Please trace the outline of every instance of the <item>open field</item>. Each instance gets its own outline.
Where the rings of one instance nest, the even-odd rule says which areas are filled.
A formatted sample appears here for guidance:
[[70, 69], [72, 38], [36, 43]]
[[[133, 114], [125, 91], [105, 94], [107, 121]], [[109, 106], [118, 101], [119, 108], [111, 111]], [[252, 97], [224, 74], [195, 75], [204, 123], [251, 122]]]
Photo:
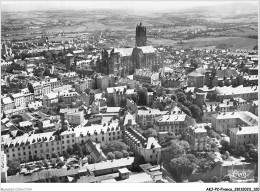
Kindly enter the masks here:
[[240, 49], [253, 49], [254, 46], [258, 44], [258, 40], [256, 39], [247, 38], [241, 37], [218, 37], [214, 38], [201, 38], [193, 39], [188, 41], [183, 45], [180, 46], [188, 47], [192, 46], [193, 47], [205, 47], [214, 46], [217, 48], [221, 48]]

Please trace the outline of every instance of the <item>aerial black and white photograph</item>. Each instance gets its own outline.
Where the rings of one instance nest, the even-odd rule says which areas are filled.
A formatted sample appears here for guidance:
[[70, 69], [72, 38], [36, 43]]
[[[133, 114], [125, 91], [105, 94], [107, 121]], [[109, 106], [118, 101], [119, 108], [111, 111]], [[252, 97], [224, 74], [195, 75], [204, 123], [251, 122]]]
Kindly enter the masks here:
[[[258, 16], [259, 1], [129, 1], [6, 1], [1, 2], [1, 191], [71, 190], [86, 191], [91, 190], [83, 183], [106, 183], [104, 190], [118, 190], [143, 189], [129, 183], [170, 183], [167, 190], [204, 191], [259, 191], [258, 170]], [[159, 185], [145, 185], [146, 190], [164, 190]], [[48, 188], [54, 183], [59, 183], [60, 188]], [[124, 183], [127, 188], [118, 188], [116, 183]]]

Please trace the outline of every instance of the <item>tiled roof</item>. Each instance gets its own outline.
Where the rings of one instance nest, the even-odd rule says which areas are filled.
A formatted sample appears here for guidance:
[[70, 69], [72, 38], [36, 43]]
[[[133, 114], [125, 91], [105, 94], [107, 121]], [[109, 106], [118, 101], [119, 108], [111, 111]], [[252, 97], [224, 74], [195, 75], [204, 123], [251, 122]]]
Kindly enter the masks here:
[[216, 91], [217, 95], [225, 95], [240, 94], [249, 93], [258, 92], [258, 86], [247, 87], [243, 87], [243, 85], [241, 85], [237, 87], [228, 86], [230, 87], [223, 86], [225, 87], [216, 87]]
[[136, 48], [141, 49], [144, 54], [149, 53], [155, 53], [155, 49], [151, 46], [141, 46], [143, 47], [138, 47]]
[[123, 89], [127, 89], [127, 86], [119, 86], [117, 87], [111, 87], [107, 88], [107, 92], [109, 93], [113, 93], [115, 91], [113, 90], [117, 91], [121, 91], [121, 92], [125, 90]]
[[76, 137], [78, 137], [82, 134], [84, 136], [88, 135], [86, 134], [94, 135], [95, 133], [100, 134], [102, 132], [106, 133], [107, 132], [119, 131], [120, 129], [118, 122], [118, 120], [115, 120], [107, 124], [104, 125], [94, 124], [90, 126], [75, 128], [77, 129], [71, 130], [72, 129], [62, 132], [61, 135], [71, 134], [75, 134]]
[[189, 72], [188, 76], [199, 77], [200, 76], [204, 76], [204, 75], [196, 71], [194, 71], [190, 73]]
[[90, 139], [89, 138], [85, 145], [87, 149], [87, 150], [90, 154], [94, 160], [95, 162], [102, 159], [102, 155], [101, 154], [97, 149], [96, 147]]
[[134, 157], [127, 157], [129, 158], [125, 158], [110, 160], [105, 161], [107, 162], [103, 162], [92, 164], [87, 164], [86, 167], [91, 171], [95, 171], [109, 169], [119, 167], [124, 167], [132, 165], [132, 164], [134, 161]]
[[15, 102], [9, 97], [4, 97], [6, 98], [2, 98], [2, 103], [5, 104], [9, 104]]
[[232, 77], [237, 77], [238, 76], [238, 72], [234, 69], [226, 69], [224, 70], [217, 70], [216, 72], [216, 76], [218, 76], [218, 78], [224, 78], [224, 76], [227, 77], [234, 76]]
[[229, 130], [237, 135], [253, 134], [258, 134], [259, 131], [258, 128], [259, 130], [258, 126], [249, 126], [247, 127], [241, 127], [241, 130], [238, 129], [240, 128], [232, 128]]
[[114, 48], [114, 53], [118, 53], [122, 56], [131, 56], [133, 51], [133, 48]]

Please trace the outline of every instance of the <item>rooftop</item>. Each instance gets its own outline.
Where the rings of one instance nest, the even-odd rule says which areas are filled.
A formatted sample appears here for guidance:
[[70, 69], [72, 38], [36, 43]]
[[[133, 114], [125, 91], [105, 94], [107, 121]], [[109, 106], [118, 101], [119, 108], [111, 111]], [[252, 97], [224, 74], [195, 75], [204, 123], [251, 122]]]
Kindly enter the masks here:
[[230, 87], [223, 86], [225, 87], [216, 87], [216, 91], [217, 95], [227, 95], [240, 94], [251, 93], [253, 92], [258, 93], [258, 86], [244, 87], [242, 86], [244, 85], [241, 85], [237, 87], [228, 86]]
[[134, 161], [134, 157], [127, 157], [129, 158], [125, 158], [110, 160], [105, 161], [107, 162], [102, 162], [93, 164], [89, 164], [85, 165], [90, 171], [95, 171], [109, 169], [119, 167], [125, 167], [131, 165]]
[[127, 86], [119, 86], [117, 87], [111, 87], [107, 88], [107, 92], [110, 93], [114, 93], [114, 91], [119, 91], [123, 92], [125, 88], [126, 90], [127, 88]]
[[144, 54], [147, 53], [155, 53], [155, 48], [154, 50], [153, 46], [141, 46], [143, 47], [138, 47], [136, 48], [141, 49]]
[[239, 128], [232, 128], [229, 130], [237, 135], [253, 134], [258, 134], [259, 131], [258, 128], [259, 130], [258, 126], [249, 126], [245, 127], [241, 127], [241, 129]]

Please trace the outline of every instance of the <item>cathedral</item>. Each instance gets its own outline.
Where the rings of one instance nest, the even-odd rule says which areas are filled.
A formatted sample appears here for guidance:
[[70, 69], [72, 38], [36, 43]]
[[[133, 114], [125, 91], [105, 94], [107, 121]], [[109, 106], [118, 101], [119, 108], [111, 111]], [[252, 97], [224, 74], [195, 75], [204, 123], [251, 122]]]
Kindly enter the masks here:
[[151, 46], [147, 46], [146, 27], [142, 26], [142, 23], [136, 27], [136, 34], [135, 38], [136, 40], [134, 48], [114, 48], [111, 50], [107, 50], [103, 49], [101, 53], [101, 57], [99, 59], [97, 63], [97, 72], [102, 73], [107, 75], [112, 74], [119, 75], [122, 77], [134, 74], [136, 68], [137, 69], [144, 68], [148, 68], [152, 71], [158, 71], [158, 69], [163, 67], [163, 54], [158, 52], [156, 49]]

